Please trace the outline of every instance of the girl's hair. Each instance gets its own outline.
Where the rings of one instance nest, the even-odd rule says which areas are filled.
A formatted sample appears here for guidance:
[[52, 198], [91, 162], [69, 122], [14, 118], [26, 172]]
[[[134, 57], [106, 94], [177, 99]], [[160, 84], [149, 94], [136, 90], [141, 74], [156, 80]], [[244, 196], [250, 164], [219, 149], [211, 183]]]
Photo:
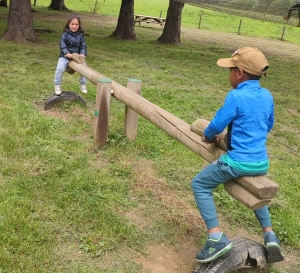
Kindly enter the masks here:
[[81, 20], [80, 17], [76, 14], [70, 14], [67, 22], [64, 26], [63, 31], [64, 32], [70, 30], [69, 26], [70, 22], [74, 19], [77, 19], [79, 24], [79, 26], [78, 31], [84, 33], [84, 29], [83, 31], [81, 24]]

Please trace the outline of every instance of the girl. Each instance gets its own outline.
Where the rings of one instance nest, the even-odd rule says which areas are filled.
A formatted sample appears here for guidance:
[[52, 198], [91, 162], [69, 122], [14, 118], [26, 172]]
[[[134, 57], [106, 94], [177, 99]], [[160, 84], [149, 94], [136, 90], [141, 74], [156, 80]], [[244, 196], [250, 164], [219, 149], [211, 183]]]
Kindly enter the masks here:
[[[57, 65], [55, 73], [54, 81], [55, 87], [55, 95], [61, 95], [61, 89], [62, 77], [64, 72], [67, 68], [69, 62], [72, 57], [72, 53], [77, 53], [85, 59], [87, 55], [87, 48], [86, 43], [84, 37], [84, 32], [81, 26], [80, 17], [75, 14], [71, 14], [69, 17], [67, 22], [64, 27], [62, 36], [59, 42], [60, 50], [60, 54]], [[86, 83], [87, 79], [82, 76], [80, 78], [80, 88], [83, 93], [87, 93]]]

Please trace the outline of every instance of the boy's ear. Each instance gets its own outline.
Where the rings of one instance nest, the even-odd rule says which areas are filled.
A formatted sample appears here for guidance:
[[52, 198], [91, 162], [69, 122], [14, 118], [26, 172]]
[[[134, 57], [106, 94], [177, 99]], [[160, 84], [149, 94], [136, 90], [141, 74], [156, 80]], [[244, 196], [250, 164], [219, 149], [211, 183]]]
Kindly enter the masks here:
[[238, 78], [241, 79], [248, 79], [248, 74], [243, 71], [243, 70], [239, 68], [238, 71]]

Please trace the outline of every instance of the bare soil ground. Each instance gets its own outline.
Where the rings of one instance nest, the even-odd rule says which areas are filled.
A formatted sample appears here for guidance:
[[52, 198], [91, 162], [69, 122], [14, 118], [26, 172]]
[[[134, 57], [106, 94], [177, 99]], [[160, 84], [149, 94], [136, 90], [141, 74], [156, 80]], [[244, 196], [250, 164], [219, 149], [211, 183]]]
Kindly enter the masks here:
[[255, 47], [261, 50], [266, 56], [271, 55], [290, 58], [296, 59], [300, 59], [300, 45], [294, 44], [289, 43], [284, 41], [272, 39], [266, 39], [246, 36], [235, 34], [217, 32], [213, 32], [205, 30], [197, 29], [182, 28], [182, 38], [189, 39], [197, 41], [202, 44], [213, 45], [221, 45], [227, 47], [232, 53], [238, 48], [246, 46]]
[[[144, 255], [132, 256], [132, 253], [128, 254], [128, 259], [140, 263], [144, 269], [140, 272], [147, 273], [191, 273], [194, 266], [194, 257], [198, 250], [195, 245], [195, 237], [189, 234], [181, 238], [176, 245], [181, 247], [176, 247], [172, 245], [153, 243], [147, 244], [147, 254]], [[263, 51], [267, 56], [272, 55], [289, 58], [300, 59], [300, 45], [291, 44], [284, 41], [242, 36], [237, 34], [229, 34], [212, 32], [204, 30], [182, 28], [182, 39], [198, 40], [200, 44], [215, 45], [223, 44], [221, 45], [227, 47], [229, 53], [242, 46], [249, 46], [256, 47]], [[142, 181], [151, 181], [149, 190], [156, 198], [160, 199], [167, 210], [175, 206], [181, 209], [182, 216], [192, 227], [192, 229], [200, 228], [204, 229], [204, 225], [200, 218], [198, 211], [193, 207], [181, 200], [169, 189], [164, 181], [156, 175], [155, 171], [152, 167], [150, 162], [139, 162], [134, 166], [137, 185], [136, 191], [146, 186]], [[300, 255], [294, 251], [286, 249], [283, 245], [283, 248], [286, 260], [273, 266], [281, 272], [296, 273], [300, 273]], [[262, 238], [254, 234], [250, 234], [247, 230], [243, 228], [234, 231], [230, 229], [220, 215], [223, 228], [229, 237], [240, 236], [250, 238], [262, 243]], [[149, 224], [149, 218], [145, 218], [142, 206], [135, 211], [127, 216], [138, 226], [146, 228]], [[49, 110], [44, 113], [62, 119], [68, 119], [68, 113], [64, 113], [60, 111]], [[106, 24], [111, 24], [112, 28], [116, 23], [114, 18], [104, 18]], [[84, 14], [82, 17], [84, 21], [93, 21], [93, 16], [85, 17]], [[85, 121], [93, 123], [82, 111], [82, 117]], [[268, 272], [263, 270], [258, 270], [254, 272]], [[99, 23], [99, 17], [94, 18]], [[78, 109], [79, 113], [82, 110]]]
[[[167, 209], [176, 208], [185, 216], [185, 220], [191, 228], [191, 232], [187, 235], [182, 237], [176, 244], [180, 247], [175, 247], [171, 245], [152, 243], [148, 245], [148, 255], [141, 255], [133, 260], [142, 264], [145, 272], [158, 273], [191, 273], [195, 265], [195, 255], [200, 250], [196, 248], [195, 241], [196, 239], [194, 235], [197, 229], [205, 230], [204, 222], [200, 219], [199, 213], [196, 209], [177, 197], [175, 193], [170, 190], [162, 179], [157, 177], [155, 171], [152, 167], [151, 162], [143, 162], [143, 160], [135, 164], [135, 171], [137, 182], [137, 191], [145, 187], [144, 181], [149, 181], [148, 186], [154, 196], [161, 201], [164, 208]], [[273, 264], [273, 268], [284, 270], [283, 272], [295, 273], [300, 272], [298, 268], [300, 259], [299, 254], [293, 251], [288, 251], [283, 247], [285, 256], [285, 260], [281, 263]], [[252, 239], [263, 244], [262, 237], [254, 234], [249, 233], [248, 229], [242, 228], [235, 230], [231, 229], [222, 215], [219, 215], [222, 227], [230, 238], [235, 237], [244, 237]], [[129, 216], [132, 221], [139, 226], [143, 223], [146, 228], [150, 220], [143, 217], [143, 207], [134, 212], [134, 217]], [[267, 271], [258, 269], [255, 273], [262, 273]]]

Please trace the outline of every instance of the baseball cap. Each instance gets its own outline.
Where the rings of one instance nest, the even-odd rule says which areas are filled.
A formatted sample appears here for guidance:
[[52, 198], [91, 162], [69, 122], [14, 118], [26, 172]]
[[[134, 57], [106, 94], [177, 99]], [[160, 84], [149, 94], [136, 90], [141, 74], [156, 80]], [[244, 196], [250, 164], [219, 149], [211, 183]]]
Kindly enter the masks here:
[[261, 51], [256, 48], [248, 47], [244, 47], [237, 49], [230, 58], [222, 58], [217, 61], [217, 64], [221, 67], [226, 67], [228, 68], [233, 67], [237, 67], [250, 74], [258, 76], [261, 76], [266, 74], [266, 70], [269, 68], [269, 64], [265, 56]]

